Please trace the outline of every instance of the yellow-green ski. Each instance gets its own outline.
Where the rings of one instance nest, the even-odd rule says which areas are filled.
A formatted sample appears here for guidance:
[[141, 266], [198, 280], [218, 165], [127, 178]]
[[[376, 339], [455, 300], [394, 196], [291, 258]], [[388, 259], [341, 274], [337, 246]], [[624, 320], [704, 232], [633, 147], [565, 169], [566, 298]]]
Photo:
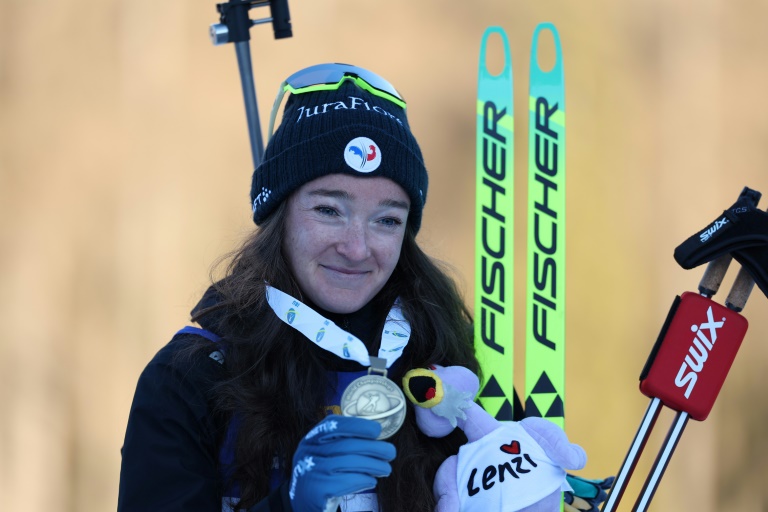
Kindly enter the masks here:
[[[525, 415], [546, 417], [564, 428], [565, 417], [565, 235], [566, 231], [565, 110], [563, 61], [559, 35], [553, 24], [543, 23], [537, 26], [533, 36], [530, 69], [529, 118], [527, 275], [526, 302], [526, 349], [525, 380], [526, 384]], [[542, 31], [550, 31], [555, 44], [556, 61], [552, 70], [544, 71], [538, 65], [538, 43]]]
[[[513, 379], [514, 285], [514, 245], [513, 214], [514, 210], [513, 91], [511, 55], [506, 34], [501, 27], [489, 27], [482, 36], [478, 82], [476, 139], [476, 223], [474, 328], [476, 352], [482, 368], [483, 380], [478, 399], [484, 409], [500, 421], [512, 421], [514, 397]], [[497, 75], [490, 74], [486, 66], [486, 49], [492, 33], [500, 36], [504, 52], [504, 69]]]

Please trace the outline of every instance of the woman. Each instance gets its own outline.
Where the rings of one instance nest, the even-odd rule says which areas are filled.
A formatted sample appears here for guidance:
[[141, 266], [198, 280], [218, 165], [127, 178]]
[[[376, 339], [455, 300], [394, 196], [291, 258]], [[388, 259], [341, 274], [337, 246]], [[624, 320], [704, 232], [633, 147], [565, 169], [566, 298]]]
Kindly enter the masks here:
[[[467, 439], [458, 430], [445, 439], [431, 439], [420, 433], [410, 412], [397, 432], [386, 440], [378, 439], [384, 427], [372, 419], [338, 416], [363, 406], [339, 401], [350, 381], [369, 373], [368, 365], [386, 360], [386, 377], [397, 384], [408, 370], [433, 364], [463, 366], [479, 373], [471, 342], [470, 316], [452, 280], [415, 243], [427, 192], [427, 172], [416, 140], [409, 129], [403, 98], [383, 79], [359, 67], [328, 64], [300, 70], [284, 83], [275, 110], [285, 92], [290, 92], [281, 123], [267, 146], [263, 163], [254, 172], [251, 193], [254, 221], [259, 227], [230, 260], [225, 276], [211, 287], [193, 311], [191, 319], [201, 326], [182, 329], [151, 361], [139, 379], [122, 452], [119, 510], [224, 510], [277, 511], [332, 510], [433, 511], [432, 484], [437, 467]], [[294, 326], [307, 316], [319, 322], [311, 335]]]

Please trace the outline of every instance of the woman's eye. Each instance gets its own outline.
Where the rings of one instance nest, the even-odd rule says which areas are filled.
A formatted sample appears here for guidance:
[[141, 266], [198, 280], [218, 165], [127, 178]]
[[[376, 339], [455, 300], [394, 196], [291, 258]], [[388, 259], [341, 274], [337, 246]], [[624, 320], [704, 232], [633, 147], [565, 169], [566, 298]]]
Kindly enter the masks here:
[[335, 209], [331, 207], [320, 205], [322, 206], [319, 206], [315, 207], [315, 211], [316, 211], [322, 215], [331, 216], [336, 215], [337, 213]]
[[380, 222], [384, 225], [390, 227], [395, 227], [400, 225], [404, 222], [401, 219], [393, 217], [389, 217], [387, 218], [383, 218]]

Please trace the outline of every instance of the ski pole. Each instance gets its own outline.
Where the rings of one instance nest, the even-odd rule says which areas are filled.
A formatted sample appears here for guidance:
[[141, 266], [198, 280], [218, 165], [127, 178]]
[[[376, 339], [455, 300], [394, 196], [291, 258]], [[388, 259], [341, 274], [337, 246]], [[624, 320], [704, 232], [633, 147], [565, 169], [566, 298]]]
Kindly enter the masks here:
[[[663, 406], [662, 401], [654, 397], [650, 402], [625, 459], [610, 491], [602, 512], [613, 512], [618, 505], [653, 429]], [[733, 257], [727, 254], [709, 263], [699, 285], [700, 294], [710, 297], [717, 292]], [[668, 327], [670, 319], [669, 316], [662, 329], [663, 333]]]
[[[689, 418], [689, 413], [680, 410], [676, 415], [660, 451], [633, 510], [641, 512], [646, 510], [660, 482], [666, 468], [685, 427]], [[737, 313], [743, 310], [755, 283], [745, 268], [741, 267], [738, 272], [732, 287], [726, 299], [725, 304], [727, 308]], [[731, 259], [729, 255], [720, 258]]]
[[[641, 391], [652, 399], [650, 404], [604, 507], [602, 512], [613, 512], [618, 505], [663, 405], [670, 407], [677, 412], [633, 509], [634, 512], [643, 512], [647, 509], [690, 417], [703, 421], [708, 415], [746, 332], [747, 322], [738, 312], [743, 308], [754, 282], [742, 268], [728, 296], [732, 306], [725, 308], [702, 294], [685, 293], [676, 299], [657, 343], [652, 352], [641, 382]], [[710, 263], [699, 287], [716, 292], [731, 259], [729, 254]], [[717, 345], [718, 357], [707, 361], [709, 355]], [[692, 395], [694, 389], [700, 393]]]
[[[607, 499], [601, 512], [613, 512], [617, 507], [663, 406], [669, 407], [677, 412], [633, 509], [634, 512], [646, 512], [690, 417], [701, 422], [707, 417], [716, 399], [747, 330], [747, 321], [740, 314], [756, 282], [745, 267], [741, 267], [723, 306], [709, 299], [718, 291], [732, 259], [731, 253], [726, 253], [709, 263], [699, 285], [699, 294], [687, 292], [676, 298], [641, 375], [640, 389], [651, 401]], [[759, 198], [759, 193], [745, 188], [740, 198], [747, 198], [750, 193], [756, 202]]]
[[[647, 509], [659, 484], [689, 418], [689, 413], [682, 411], [678, 411], [650, 473], [643, 487], [633, 510], [637, 512], [643, 512]], [[727, 308], [738, 313], [742, 310], [754, 285], [754, 281], [744, 268], [740, 268], [733, 285], [725, 302]]]
[[[264, 146], [259, 117], [250, 50], [250, 28], [254, 25], [272, 22], [275, 40], [292, 36], [292, 32], [287, 0], [229, 0], [228, 2], [217, 4], [217, 10], [220, 14], [220, 23], [211, 25], [209, 31], [211, 40], [214, 45], [222, 45], [230, 42], [234, 42], [245, 106], [253, 166], [254, 170], [260, 165], [264, 150]], [[249, 15], [250, 8], [270, 6], [271, 17], [251, 21]]]

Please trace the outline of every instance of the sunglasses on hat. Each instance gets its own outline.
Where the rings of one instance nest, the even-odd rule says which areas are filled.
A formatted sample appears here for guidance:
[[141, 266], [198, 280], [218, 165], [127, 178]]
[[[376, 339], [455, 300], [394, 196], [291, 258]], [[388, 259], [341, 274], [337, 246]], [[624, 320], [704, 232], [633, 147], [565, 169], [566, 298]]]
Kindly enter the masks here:
[[326, 63], [308, 67], [294, 73], [284, 80], [281, 84], [270, 115], [268, 137], [272, 136], [275, 120], [284, 96], [288, 91], [292, 94], [300, 94], [324, 90], [338, 90], [344, 82], [351, 81], [361, 88], [376, 96], [389, 101], [404, 109], [406, 108], [406, 103], [403, 97], [388, 81], [366, 69], [351, 65], [338, 63]]

